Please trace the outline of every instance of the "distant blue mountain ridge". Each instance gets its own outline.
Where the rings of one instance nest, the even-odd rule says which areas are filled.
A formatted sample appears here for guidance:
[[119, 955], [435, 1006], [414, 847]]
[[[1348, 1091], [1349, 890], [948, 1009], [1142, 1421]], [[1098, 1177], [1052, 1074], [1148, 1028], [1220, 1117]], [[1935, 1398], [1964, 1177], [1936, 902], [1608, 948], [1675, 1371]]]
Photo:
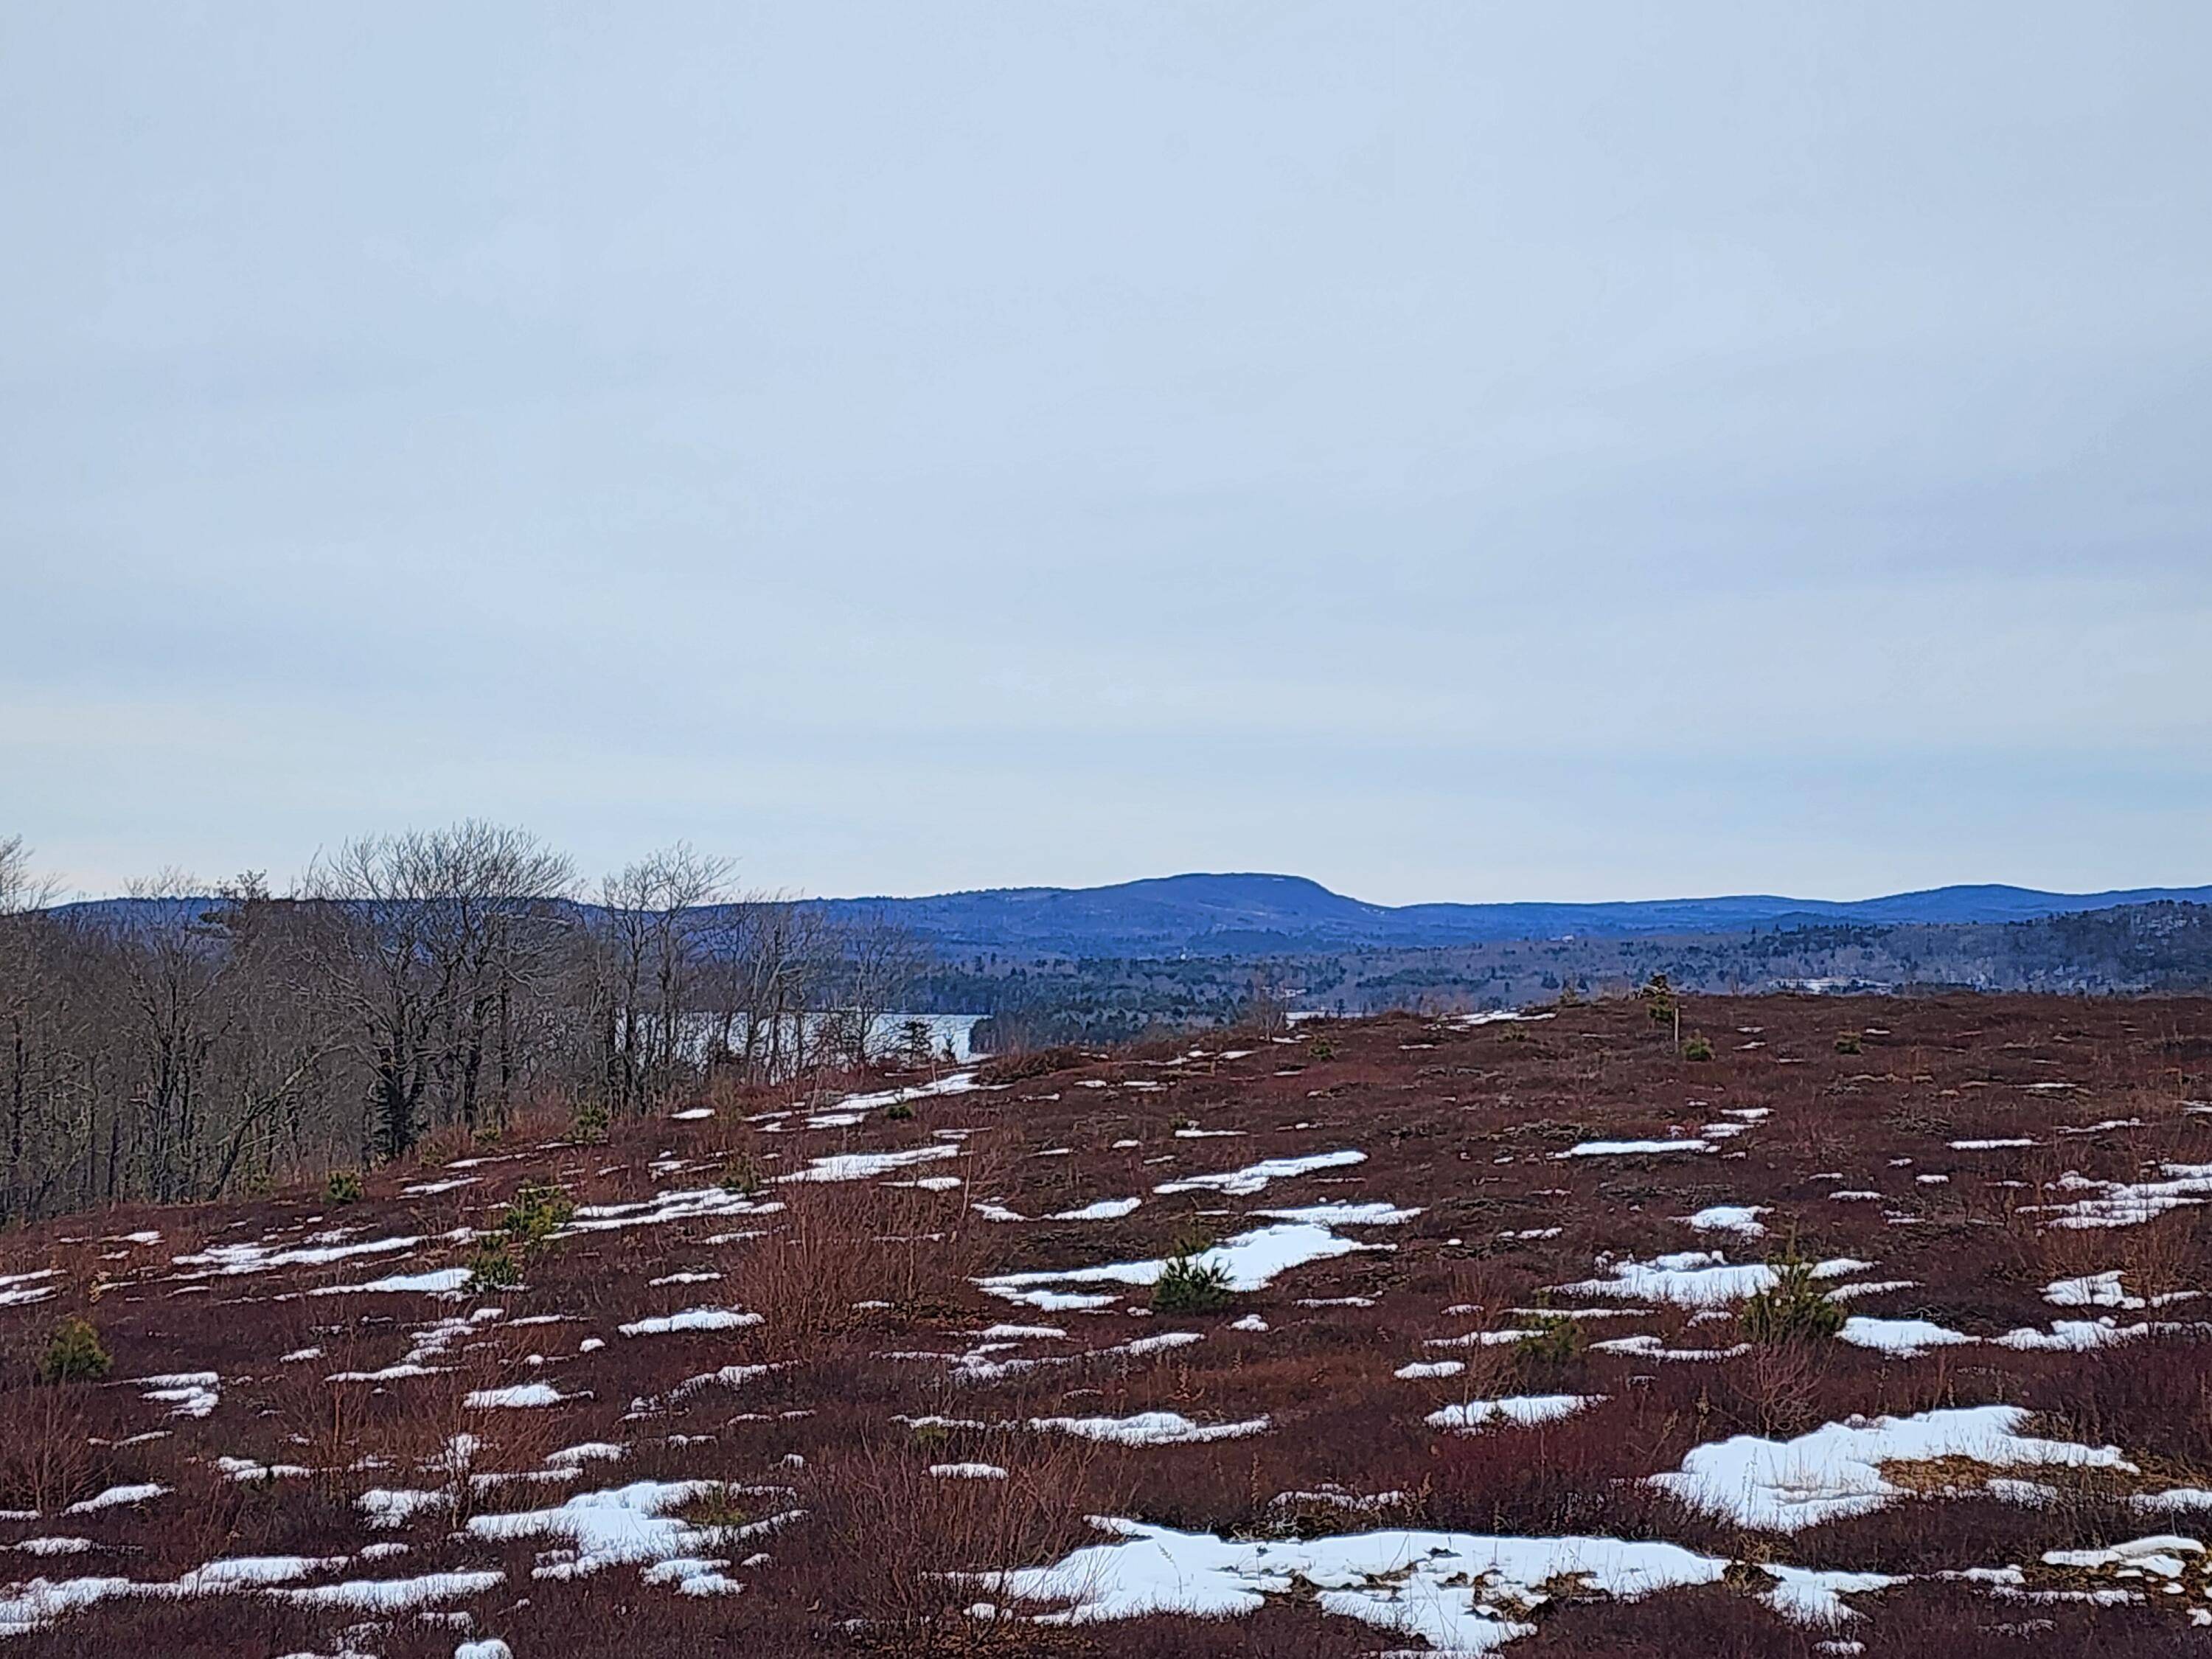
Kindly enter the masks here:
[[[2212, 904], [2212, 886], [2064, 894], [1997, 884], [1955, 885], [1855, 901], [1814, 900], [1760, 895], [1603, 902], [1425, 903], [1393, 907], [1360, 902], [1300, 877], [1261, 873], [1190, 873], [1095, 887], [989, 889], [923, 896], [819, 899], [802, 902], [836, 920], [878, 916], [902, 925], [944, 952], [1086, 957], [1261, 956], [1293, 951], [1412, 949], [1527, 939], [1716, 934], [1838, 924], [1871, 926], [2008, 922], [2167, 901]], [[88, 920], [125, 927], [203, 909], [214, 900], [188, 898], [93, 900], [60, 908]]]

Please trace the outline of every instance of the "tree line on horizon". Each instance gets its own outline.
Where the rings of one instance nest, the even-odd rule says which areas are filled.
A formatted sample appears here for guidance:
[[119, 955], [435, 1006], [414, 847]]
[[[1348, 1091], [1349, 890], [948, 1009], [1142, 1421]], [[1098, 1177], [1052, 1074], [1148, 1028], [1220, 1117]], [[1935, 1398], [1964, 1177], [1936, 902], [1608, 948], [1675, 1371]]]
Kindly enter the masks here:
[[[866, 1063], [872, 1037], [927, 960], [912, 935], [879, 918], [834, 919], [779, 896], [737, 890], [729, 860], [679, 844], [631, 864], [587, 890], [571, 860], [525, 830], [471, 819], [443, 830], [359, 836], [319, 860], [289, 892], [276, 895], [256, 872], [220, 884], [206, 903], [134, 907], [128, 926], [52, 907], [56, 892], [37, 876], [21, 836], [0, 838], [0, 1224], [126, 1200], [194, 1201], [252, 1189], [290, 1174], [395, 1159], [434, 1133], [495, 1135], [522, 1107], [557, 1103], [588, 1123], [649, 1114], [712, 1082], [775, 1083]], [[167, 896], [203, 885], [173, 870], [132, 887], [133, 896]]]

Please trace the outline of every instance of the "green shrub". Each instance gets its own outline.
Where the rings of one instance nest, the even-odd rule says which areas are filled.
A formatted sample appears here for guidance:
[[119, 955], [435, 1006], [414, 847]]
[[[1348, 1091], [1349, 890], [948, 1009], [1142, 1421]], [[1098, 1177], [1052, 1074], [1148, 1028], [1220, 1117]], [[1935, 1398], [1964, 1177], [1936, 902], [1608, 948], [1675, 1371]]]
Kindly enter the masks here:
[[104, 1377], [112, 1368], [112, 1359], [102, 1345], [95, 1327], [84, 1317], [73, 1316], [62, 1320], [53, 1332], [38, 1367], [40, 1380], [52, 1384]]
[[520, 1188], [502, 1217], [499, 1230], [508, 1241], [527, 1247], [542, 1243], [572, 1218], [575, 1206], [560, 1187], [550, 1182], [527, 1182]]
[[498, 1235], [483, 1235], [466, 1262], [471, 1273], [467, 1288], [473, 1292], [481, 1293], [514, 1289], [521, 1283], [520, 1267], [509, 1249], [507, 1239]]
[[1332, 1060], [1336, 1055], [1333, 1042], [1328, 1037], [1316, 1036], [1307, 1043], [1307, 1053], [1310, 1059], [1318, 1061]]
[[895, 1102], [885, 1108], [884, 1116], [889, 1121], [911, 1121], [916, 1117], [913, 1106], [904, 1102]]
[[1701, 1034], [1691, 1037], [1684, 1046], [1684, 1059], [1693, 1061], [1709, 1061], [1714, 1058], [1714, 1050], [1710, 1041]]
[[1847, 1317], [1842, 1306], [1827, 1297], [1814, 1279], [1812, 1265], [1796, 1255], [1793, 1249], [1767, 1263], [1778, 1274], [1776, 1284], [1747, 1300], [1738, 1319], [1745, 1339], [1765, 1346], [1826, 1340], [1837, 1336]]
[[363, 1195], [362, 1182], [360, 1175], [349, 1171], [337, 1171], [330, 1174], [326, 1180], [325, 1195], [326, 1202], [335, 1206], [343, 1206], [358, 1202]]
[[1837, 1036], [1834, 1045], [1835, 1051], [1840, 1054], [1856, 1054], [1862, 1052], [1861, 1038], [1855, 1033], [1846, 1033]]
[[1230, 1271], [1224, 1265], [1189, 1251], [1180, 1251], [1169, 1258], [1154, 1288], [1151, 1304], [1156, 1311], [1173, 1313], [1208, 1312], [1227, 1306], [1234, 1295]]
[[1534, 1316], [1529, 1333], [1517, 1339], [1513, 1348], [1515, 1358], [1523, 1364], [1557, 1367], [1571, 1364], [1583, 1357], [1588, 1346], [1588, 1334], [1578, 1322], [1568, 1315], [1546, 1313]]
[[748, 1152], [738, 1152], [726, 1158], [720, 1170], [718, 1183], [722, 1190], [733, 1195], [750, 1198], [762, 1193], [767, 1184], [765, 1175], [757, 1160]]
[[611, 1119], [608, 1107], [601, 1102], [586, 1102], [578, 1105], [571, 1115], [571, 1135], [574, 1139], [586, 1145], [603, 1145], [609, 1139]]

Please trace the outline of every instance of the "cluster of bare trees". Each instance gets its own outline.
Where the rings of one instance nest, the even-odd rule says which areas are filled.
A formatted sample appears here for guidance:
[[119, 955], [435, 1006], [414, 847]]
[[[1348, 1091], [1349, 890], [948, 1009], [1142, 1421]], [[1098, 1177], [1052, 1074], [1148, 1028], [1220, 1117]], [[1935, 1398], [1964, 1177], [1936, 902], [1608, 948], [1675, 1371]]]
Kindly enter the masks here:
[[570, 860], [520, 830], [471, 821], [443, 830], [362, 837], [320, 860], [283, 897], [249, 874], [213, 893], [173, 872], [140, 887], [130, 905], [56, 908], [17, 838], [0, 843], [0, 1222], [123, 1199], [189, 1200], [218, 1195], [295, 1169], [398, 1157], [433, 1130], [495, 1127], [532, 1102], [596, 1108], [613, 1117], [654, 1111], [721, 1074], [764, 1083], [862, 1062], [923, 960], [912, 938], [886, 923], [833, 924], [815, 907], [735, 890], [729, 863], [681, 845], [629, 866], [586, 894]]

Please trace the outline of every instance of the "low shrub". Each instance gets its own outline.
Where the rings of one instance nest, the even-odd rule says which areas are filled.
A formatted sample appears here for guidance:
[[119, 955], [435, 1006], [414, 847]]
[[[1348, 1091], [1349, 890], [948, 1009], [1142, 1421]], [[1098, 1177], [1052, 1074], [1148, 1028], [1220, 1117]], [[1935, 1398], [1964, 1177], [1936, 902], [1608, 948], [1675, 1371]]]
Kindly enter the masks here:
[[884, 1109], [884, 1115], [886, 1121], [896, 1122], [911, 1121], [916, 1117], [913, 1106], [904, 1102], [894, 1102]]
[[568, 1221], [574, 1212], [574, 1203], [556, 1182], [546, 1181], [524, 1182], [502, 1217], [499, 1230], [507, 1240], [527, 1248], [544, 1243]]
[[854, 1182], [792, 1183], [777, 1188], [783, 1207], [775, 1225], [749, 1244], [727, 1270], [732, 1300], [763, 1316], [766, 1340], [804, 1353], [823, 1341], [888, 1319], [951, 1317], [974, 1277], [989, 1270], [988, 1254], [994, 1242], [988, 1229], [967, 1222], [963, 1189], [897, 1188]]
[[481, 1293], [513, 1289], [521, 1283], [520, 1267], [508, 1247], [506, 1238], [497, 1235], [484, 1235], [479, 1241], [465, 1263], [470, 1270], [469, 1289], [473, 1292]]
[[1885, 1114], [1882, 1121], [1886, 1127], [1899, 1133], [1922, 1138], [1947, 1138], [1953, 1133], [1954, 1120], [1950, 1114], [1920, 1103], [1907, 1102]]
[[[1073, 1656], [1083, 1650], [1066, 1643], [1036, 1640], [1026, 1620], [980, 1631], [960, 1610], [979, 1600], [995, 1600], [989, 1576], [1053, 1559], [1097, 1537], [1088, 1517], [1120, 1494], [1098, 1491], [1097, 1447], [1041, 1437], [1018, 1456], [1002, 1454], [1005, 1474], [999, 1479], [949, 1480], [931, 1475], [927, 1461], [909, 1443], [864, 1439], [827, 1450], [793, 1478], [803, 1519], [777, 1535], [776, 1570], [792, 1574], [797, 1589], [842, 1628], [843, 1638], [816, 1648], [776, 1648], [774, 1652], [835, 1651], [908, 1659], [908, 1656]], [[740, 1639], [732, 1650], [766, 1654]], [[866, 1629], [865, 1643], [849, 1639], [854, 1629]]]
[[1230, 1272], [1224, 1265], [1190, 1252], [1179, 1252], [1168, 1260], [1154, 1287], [1151, 1304], [1157, 1311], [1176, 1313], [1212, 1311], [1228, 1305], [1235, 1294]]
[[1334, 1058], [1335, 1051], [1333, 1042], [1326, 1036], [1316, 1036], [1308, 1042], [1306, 1051], [1309, 1058], [1315, 1060], [1328, 1060]]
[[47, 1383], [62, 1383], [103, 1377], [111, 1370], [113, 1360], [103, 1346], [95, 1327], [84, 1317], [74, 1316], [64, 1318], [56, 1328], [39, 1363], [38, 1374]]
[[1834, 1051], [1839, 1054], [1859, 1054], [1862, 1051], [1862, 1043], [1859, 1036], [1855, 1033], [1844, 1033], [1835, 1038]]
[[1753, 1295], [1744, 1304], [1738, 1320], [1746, 1340], [1763, 1345], [1826, 1340], [1837, 1336], [1847, 1317], [1842, 1306], [1829, 1298], [1814, 1279], [1812, 1264], [1796, 1255], [1794, 1249], [1768, 1262], [1778, 1276], [1775, 1285]]
[[1512, 1346], [1516, 1360], [1527, 1366], [1557, 1367], [1571, 1364], [1583, 1356], [1588, 1347], [1588, 1334], [1579, 1322], [1566, 1314], [1545, 1313], [1534, 1316], [1528, 1334], [1518, 1338]]
[[578, 1105], [571, 1115], [570, 1133], [573, 1139], [586, 1145], [603, 1145], [609, 1139], [611, 1119], [608, 1107], [601, 1102], [586, 1102]]
[[1802, 1340], [1759, 1344], [1715, 1368], [1700, 1407], [1720, 1413], [1724, 1421], [1742, 1431], [1766, 1437], [1790, 1437], [1805, 1431], [1822, 1422], [1827, 1353], [1826, 1347]]
[[1701, 1034], [1691, 1037], [1684, 1046], [1684, 1059], [1692, 1061], [1711, 1061], [1714, 1057], [1714, 1049], [1710, 1041]]
[[765, 1175], [758, 1163], [749, 1152], [738, 1152], [724, 1159], [718, 1176], [718, 1183], [721, 1190], [736, 1196], [751, 1198], [764, 1191], [767, 1182]]
[[0, 1508], [52, 1512], [100, 1487], [98, 1449], [91, 1443], [86, 1419], [74, 1395], [62, 1389], [40, 1389], [0, 1395]]
[[325, 1182], [325, 1201], [335, 1206], [349, 1205], [359, 1201], [363, 1194], [362, 1179], [357, 1173], [348, 1171], [335, 1171], [329, 1175]]

